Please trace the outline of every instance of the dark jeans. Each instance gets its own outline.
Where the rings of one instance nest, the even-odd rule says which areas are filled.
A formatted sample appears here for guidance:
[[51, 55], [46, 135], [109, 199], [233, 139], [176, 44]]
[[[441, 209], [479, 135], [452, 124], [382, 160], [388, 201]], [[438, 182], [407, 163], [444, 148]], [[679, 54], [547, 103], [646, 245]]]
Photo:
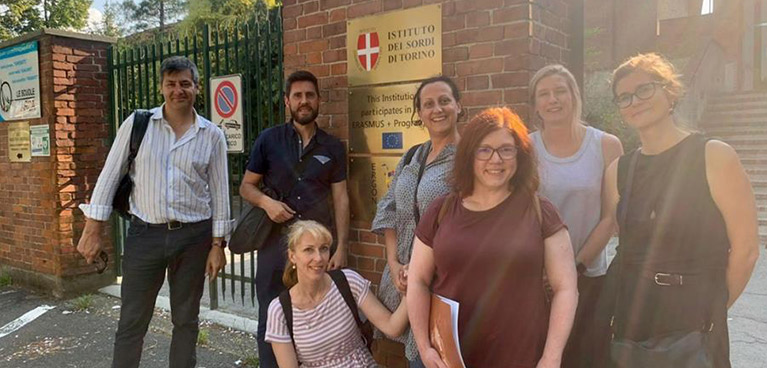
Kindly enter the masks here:
[[425, 366], [423, 362], [421, 361], [420, 357], [419, 357], [414, 360], [410, 360], [408, 363], [408, 368], [425, 368]]
[[267, 240], [266, 246], [261, 249], [257, 252], [256, 287], [256, 291], [259, 311], [258, 322], [257, 340], [260, 368], [277, 368], [278, 366], [271, 345], [264, 340], [267, 324], [268, 308], [271, 301], [277, 297], [286, 288], [282, 282], [282, 275], [285, 267], [287, 250], [285, 237], [281, 235], [280, 226], [277, 226]]
[[187, 368], [196, 366], [196, 343], [199, 330], [198, 325], [199, 306], [204, 286], [206, 261], [212, 245], [212, 222], [208, 220], [193, 224], [184, 225], [181, 229], [170, 230], [166, 227], [155, 227], [133, 220], [129, 228], [122, 261], [123, 275], [121, 290], [122, 306], [114, 345], [113, 368], [134, 368], [139, 367], [145, 335], [152, 317], [156, 298], [167, 272], [170, 289], [171, 316], [173, 328], [169, 360], [169, 368]]
[[603, 294], [606, 276], [590, 277], [578, 275], [578, 304], [573, 327], [563, 357], [562, 368], [589, 368], [604, 367], [604, 351], [610, 347], [599, 345], [597, 341], [604, 341], [599, 338], [610, 332], [596, 324], [598, 302]]

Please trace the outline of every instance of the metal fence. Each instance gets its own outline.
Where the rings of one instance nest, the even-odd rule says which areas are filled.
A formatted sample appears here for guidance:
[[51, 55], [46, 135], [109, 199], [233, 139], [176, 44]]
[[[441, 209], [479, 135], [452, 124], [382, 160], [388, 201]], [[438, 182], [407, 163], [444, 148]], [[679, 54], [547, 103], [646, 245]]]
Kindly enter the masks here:
[[[220, 27], [205, 24], [195, 34], [174, 36], [170, 40], [134, 46], [114, 45], [107, 54], [109, 85], [111, 96], [109, 116], [110, 126], [110, 136], [114, 138], [117, 128], [135, 109], [159, 106], [163, 102], [160, 90], [160, 67], [162, 60], [170, 56], [183, 55], [193, 60], [200, 70], [200, 93], [197, 98], [196, 109], [203, 116], [210, 118], [211, 107], [208, 84], [211, 77], [233, 74], [241, 74], [243, 82], [242, 96], [244, 111], [244, 154], [228, 154], [230, 192], [233, 218], [238, 218], [242, 204], [238, 189], [245, 171], [249, 150], [258, 135], [263, 129], [285, 121], [282, 99], [282, 21], [280, 8], [269, 11], [265, 17], [254, 16], [249, 22], [229, 27]], [[255, 254], [235, 255], [227, 251], [228, 266], [219, 276], [218, 283], [209, 284], [210, 305], [212, 309], [218, 308], [218, 295], [246, 304], [255, 305]], [[120, 263], [127, 224], [121, 220], [114, 220], [115, 258], [119, 276], [122, 272]]]

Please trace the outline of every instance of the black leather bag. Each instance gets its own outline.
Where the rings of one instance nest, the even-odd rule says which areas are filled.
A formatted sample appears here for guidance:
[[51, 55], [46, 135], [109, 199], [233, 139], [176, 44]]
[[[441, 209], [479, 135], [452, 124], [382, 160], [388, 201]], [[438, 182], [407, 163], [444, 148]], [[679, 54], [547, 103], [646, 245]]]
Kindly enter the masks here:
[[[683, 331], [655, 337], [641, 341], [636, 341], [626, 338], [615, 338], [615, 316], [613, 315], [611, 325], [613, 336], [610, 343], [610, 355], [611, 367], [618, 368], [646, 368], [650, 367], [665, 368], [715, 368], [714, 361], [711, 351], [709, 339], [714, 326], [712, 324], [695, 331]], [[624, 194], [625, 198], [630, 198], [633, 184], [635, 167], [640, 151], [636, 150], [631, 158], [627, 175], [626, 189]], [[620, 254], [616, 256], [618, 269], [618, 276], [622, 278], [623, 270], [623, 258]], [[619, 217], [619, 225], [625, 228], [628, 209], [624, 208]], [[615, 305], [618, 306], [620, 291], [615, 289], [616, 295]]]
[[[250, 204], [247, 200], [243, 200], [243, 207], [235, 229], [230, 238], [228, 245], [230, 250], [236, 254], [242, 254], [261, 249], [272, 230], [274, 226], [283, 226], [273, 222], [262, 208]], [[272, 198], [278, 199], [273, 191], [265, 187], [260, 190]]]
[[134, 186], [129, 174], [147, 129], [149, 120], [153, 114], [147, 110], [135, 110], [134, 115], [133, 124], [131, 132], [129, 153], [126, 172], [122, 177], [114, 196], [112, 206], [114, 211], [127, 220], [130, 217], [129, 212], [130, 207], [129, 202], [130, 195]]
[[[236, 254], [243, 254], [261, 249], [272, 230], [276, 226], [284, 226], [287, 224], [276, 224], [271, 220], [263, 209], [253, 205], [246, 200], [243, 200], [243, 207], [240, 216], [237, 221], [236, 227], [231, 236], [228, 245], [231, 251]], [[281, 201], [290, 193], [297, 182], [309, 160], [305, 159], [299, 161], [293, 168], [295, 180], [288, 188], [279, 188], [284, 195], [282, 195], [264, 184], [260, 189], [263, 193], [272, 198]], [[309, 155], [311, 150], [304, 153], [304, 155]]]
[[610, 347], [610, 355], [614, 368], [644, 368], [648, 367], [669, 368], [714, 368], [714, 364], [709, 343], [710, 332], [706, 331], [694, 331], [669, 334], [638, 342], [623, 338], [616, 338], [612, 340]]

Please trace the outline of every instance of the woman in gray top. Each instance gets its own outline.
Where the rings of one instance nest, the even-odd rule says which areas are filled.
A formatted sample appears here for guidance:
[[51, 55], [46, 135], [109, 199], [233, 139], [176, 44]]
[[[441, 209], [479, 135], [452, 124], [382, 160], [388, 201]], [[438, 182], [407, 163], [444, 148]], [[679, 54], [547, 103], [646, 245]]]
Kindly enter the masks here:
[[541, 184], [538, 191], [556, 206], [569, 230], [577, 264], [579, 297], [577, 313], [567, 348], [563, 357], [563, 367], [592, 367], [597, 365], [588, 359], [598, 355], [590, 353], [596, 347], [593, 343], [593, 313], [601, 291], [608, 265], [606, 245], [617, 229], [613, 217], [603, 210], [605, 194], [602, 189], [604, 172], [611, 162], [622, 155], [622, 146], [617, 137], [587, 125], [581, 120], [582, 102], [575, 78], [563, 65], [549, 65], [539, 70], [531, 80], [529, 88], [531, 102], [541, 129], [531, 134], [538, 159]]
[[[411, 154], [406, 154], [398, 164], [391, 184], [386, 194], [377, 204], [377, 212], [372, 224], [372, 231], [384, 235], [387, 261], [380, 284], [379, 297], [392, 311], [400, 303], [400, 290], [404, 291], [407, 285], [406, 272], [411, 255], [415, 229], [420, 215], [425, 212], [432, 200], [450, 192], [446, 180], [452, 169], [456, 144], [458, 140], [457, 121], [462, 112], [459, 93], [456, 85], [449, 77], [439, 76], [423, 81], [415, 94], [413, 106], [423, 125], [428, 131], [430, 139], [416, 148]], [[411, 367], [423, 367], [411, 331], [406, 336], [397, 340], [405, 344], [406, 355]]]

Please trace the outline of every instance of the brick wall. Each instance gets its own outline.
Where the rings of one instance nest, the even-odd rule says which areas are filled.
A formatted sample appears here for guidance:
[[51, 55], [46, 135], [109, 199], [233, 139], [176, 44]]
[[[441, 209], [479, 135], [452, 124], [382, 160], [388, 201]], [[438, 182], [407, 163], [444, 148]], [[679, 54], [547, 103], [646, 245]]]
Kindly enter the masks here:
[[[284, 64], [286, 75], [298, 69], [307, 69], [319, 78], [322, 100], [320, 126], [343, 140], [349, 138], [347, 108], [346, 22], [351, 19], [435, 3], [442, 3], [442, 72], [455, 80], [462, 94], [462, 104], [470, 116], [487, 107], [501, 105], [512, 106], [525, 120], [529, 113], [527, 83], [535, 71], [549, 62], [567, 63], [569, 56], [567, 31], [570, 27], [567, 0], [461, 0], [457, 1], [385, 0], [354, 1], [350, 0], [283, 0]], [[349, 264], [374, 283], [379, 283], [385, 265], [383, 239], [369, 231], [370, 223], [353, 221], [350, 237], [351, 247]], [[389, 367], [406, 367], [401, 345], [386, 341], [378, 342], [377, 360]]]
[[[31, 163], [9, 163], [7, 152], [7, 124], [0, 123], [0, 192], [0, 267], [13, 277], [14, 282], [46, 291], [58, 296], [65, 296], [79, 291], [108, 283], [114, 278], [114, 263], [110, 264], [111, 272], [96, 276], [94, 266], [86, 264], [75, 248], [84, 222], [82, 214], [76, 207], [92, 189], [108, 152], [109, 133], [106, 118], [108, 105], [106, 57], [108, 39], [60, 31], [44, 30], [2, 44], [6, 45], [36, 39], [39, 43], [39, 61], [42, 114], [41, 119], [27, 119], [31, 125], [48, 124], [50, 129], [51, 153], [50, 157], [33, 157]], [[111, 253], [111, 240], [108, 229], [104, 238], [107, 251]]]

